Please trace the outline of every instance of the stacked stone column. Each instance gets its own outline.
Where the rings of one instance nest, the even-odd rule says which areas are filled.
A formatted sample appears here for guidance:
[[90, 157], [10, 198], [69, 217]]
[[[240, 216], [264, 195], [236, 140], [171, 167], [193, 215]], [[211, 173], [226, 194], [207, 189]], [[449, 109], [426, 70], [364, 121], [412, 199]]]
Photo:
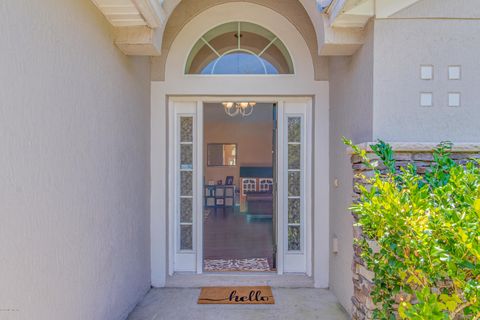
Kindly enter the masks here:
[[[352, 310], [352, 318], [355, 320], [362, 320], [373, 319], [372, 314], [375, 308], [372, 300], [370, 294], [373, 285], [374, 273], [369, 271], [361, 257], [361, 248], [354, 244], [354, 253], [352, 267], [354, 290], [352, 298], [353, 309]], [[434, 144], [422, 143], [392, 143], [392, 147], [395, 152], [394, 159], [395, 157], [397, 169], [406, 166], [410, 163], [414, 163], [417, 167], [418, 173], [423, 174], [428, 170], [434, 160], [433, 154]], [[480, 144], [455, 144], [452, 150], [452, 159], [462, 164], [466, 163], [470, 159], [480, 159]], [[362, 158], [352, 154], [351, 159], [354, 176], [353, 185], [366, 183], [357, 176], [363, 175], [367, 177], [373, 176], [373, 171], [367, 166], [362, 163]], [[358, 146], [367, 151], [367, 156], [372, 159], [379, 159], [368, 146], [375, 143], [365, 143]], [[364, 237], [360, 227], [354, 226], [353, 229], [354, 239], [361, 239]], [[353, 201], [359, 201], [360, 193], [357, 188], [353, 187]], [[375, 250], [376, 244], [370, 242], [371, 247]], [[357, 217], [353, 214], [356, 223]]]

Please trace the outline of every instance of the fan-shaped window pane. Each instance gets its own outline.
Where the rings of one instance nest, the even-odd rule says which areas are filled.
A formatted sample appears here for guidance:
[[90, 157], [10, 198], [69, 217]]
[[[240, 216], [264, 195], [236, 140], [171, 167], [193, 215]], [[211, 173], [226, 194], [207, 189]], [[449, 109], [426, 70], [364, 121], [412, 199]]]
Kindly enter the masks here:
[[241, 52], [233, 52], [224, 55], [212, 61], [202, 70], [201, 74], [278, 74], [278, 70], [268, 61], [251, 53]]
[[217, 27], [209, 31], [201, 37], [193, 47], [188, 59], [185, 72], [188, 74], [293, 74], [293, 63], [287, 49], [278, 37], [266, 29], [255, 24], [242, 22], [232, 22]]

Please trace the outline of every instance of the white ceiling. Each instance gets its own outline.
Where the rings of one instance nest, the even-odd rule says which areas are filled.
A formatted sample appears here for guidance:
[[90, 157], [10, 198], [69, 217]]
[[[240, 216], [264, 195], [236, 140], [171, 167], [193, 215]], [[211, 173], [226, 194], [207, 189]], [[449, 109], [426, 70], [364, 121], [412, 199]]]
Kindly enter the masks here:
[[245, 123], [268, 122], [273, 121], [273, 104], [263, 103], [258, 103], [255, 107], [253, 112], [250, 116], [246, 117], [242, 117], [240, 114], [234, 117], [228, 116], [224, 111], [223, 105], [220, 103], [206, 103], [204, 106], [204, 123], [216, 123], [220, 122], [233, 123]]

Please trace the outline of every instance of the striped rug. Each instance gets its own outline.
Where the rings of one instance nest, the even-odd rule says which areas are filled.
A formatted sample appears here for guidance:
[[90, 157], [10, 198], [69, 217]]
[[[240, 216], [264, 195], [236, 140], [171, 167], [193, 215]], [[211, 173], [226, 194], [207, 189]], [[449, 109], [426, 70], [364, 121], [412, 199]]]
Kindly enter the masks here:
[[270, 271], [270, 267], [267, 258], [252, 258], [248, 259], [204, 259], [204, 271], [207, 272], [265, 272]]

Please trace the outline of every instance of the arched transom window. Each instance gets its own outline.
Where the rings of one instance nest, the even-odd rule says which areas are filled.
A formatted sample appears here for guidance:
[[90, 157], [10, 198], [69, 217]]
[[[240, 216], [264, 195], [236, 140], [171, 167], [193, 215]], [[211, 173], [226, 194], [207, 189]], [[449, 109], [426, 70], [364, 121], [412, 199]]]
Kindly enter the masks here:
[[256, 24], [245, 22], [231, 22], [219, 26], [211, 30], [202, 36], [195, 44], [189, 55], [185, 71], [186, 74], [294, 74], [292, 59], [286, 47], [278, 37], [266, 29]]

